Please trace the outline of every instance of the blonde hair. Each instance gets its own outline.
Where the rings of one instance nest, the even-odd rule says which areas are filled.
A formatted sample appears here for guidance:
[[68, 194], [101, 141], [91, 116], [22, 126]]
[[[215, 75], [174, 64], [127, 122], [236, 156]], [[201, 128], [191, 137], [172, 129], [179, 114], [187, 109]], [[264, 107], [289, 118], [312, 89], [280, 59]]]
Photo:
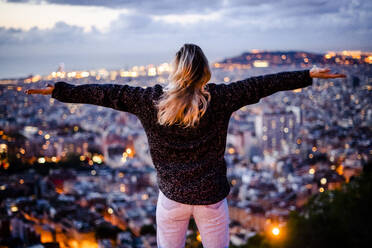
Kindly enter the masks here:
[[200, 47], [193, 44], [184, 44], [178, 52], [177, 52], [172, 64], [172, 69], [169, 76], [170, 83], [165, 87], [163, 95], [160, 98], [156, 105], [158, 109], [158, 123], [162, 125], [170, 125], [175, 124], [187, 127], [195, 127], [198, 123], [200, 119], [206, 112], [211, 97], [209, 92], [204, 89], [205, 86], [211, 77], [211, 72], [208, 63], [208, 61]]

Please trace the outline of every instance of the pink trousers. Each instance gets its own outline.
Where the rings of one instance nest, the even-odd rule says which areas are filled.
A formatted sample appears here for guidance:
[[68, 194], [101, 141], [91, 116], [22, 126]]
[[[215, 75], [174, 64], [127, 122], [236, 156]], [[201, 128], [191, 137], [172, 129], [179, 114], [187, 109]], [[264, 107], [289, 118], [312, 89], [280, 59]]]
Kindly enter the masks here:
[[227, 200], [226, 198], [216, 203], [209, 205], [190, 205], [177, 202], [168, 198], [159, 189], [159, 193], [156, 210], [157, 236], [157, 244], [158, 248], [185, 248], [186, 234], [188, 227], [190, 217], [193, 216], [198, 229], [200, 233], [201, 241], [204, 248], [227, 248], [229, 245], [229, 225], [230, 221], [229, 216]]

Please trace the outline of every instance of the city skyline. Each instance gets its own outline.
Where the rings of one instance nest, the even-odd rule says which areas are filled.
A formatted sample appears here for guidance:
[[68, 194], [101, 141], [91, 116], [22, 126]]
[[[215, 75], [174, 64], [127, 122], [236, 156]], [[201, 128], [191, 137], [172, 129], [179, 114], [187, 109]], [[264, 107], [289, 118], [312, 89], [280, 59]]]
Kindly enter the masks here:
[[102, 1], [2, 1], [0, 3], [0, 37], [1, 64], [0, 77], [16, 77], [53, 71], [59, 63], [64, 62], [67, 69], [73, 70], [102, 67], [111, 68], [148, 64], [158, 64], [170, 61], [177, 50], [183, 43], [195, 43], [201, 46], [210, 61], [214, 62], [252, 49], [269, 50], [301, 50], [309, 52], [325, 53], [329, 51], [355, 50], [372, 51], [370, 43], [371, 18], [369, 14], [372, 4], [367, 1], [309, 1], [301, 3], [290, 1], [216, 1], [211, 4], [206, 1], [191, 1], [179, 3], [163, 1], [142, 1], [138, 2], [118, 1], [108, 3]]

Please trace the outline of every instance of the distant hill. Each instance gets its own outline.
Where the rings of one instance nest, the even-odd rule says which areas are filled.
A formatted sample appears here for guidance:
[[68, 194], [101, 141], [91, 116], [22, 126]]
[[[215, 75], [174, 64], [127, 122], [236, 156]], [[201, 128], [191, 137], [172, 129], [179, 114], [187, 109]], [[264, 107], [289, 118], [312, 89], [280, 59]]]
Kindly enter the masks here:
[[315, 64], [342, 64], [346, 65], [359, 64], [372, 64], [372, 53], [364, 53], [360, 51], [353, 51], [331, 52], [325, 54], [313, 53], [302, 51], [265, 51], [253, 50], [250, 52], [245, 52], [241, 55], [225, 59], [214, 64], [215, 68], [236, 66], [241, 67], [266, 67], [271, 66], [292, 65], [305, 66]]

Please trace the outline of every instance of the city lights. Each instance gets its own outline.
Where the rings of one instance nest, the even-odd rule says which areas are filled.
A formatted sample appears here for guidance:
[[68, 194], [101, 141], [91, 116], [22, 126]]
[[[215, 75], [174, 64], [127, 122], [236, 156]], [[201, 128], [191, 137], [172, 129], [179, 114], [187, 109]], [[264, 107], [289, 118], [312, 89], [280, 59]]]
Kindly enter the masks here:
[[323, 185], [327, 183], [327, 179], [325, 178], [321, 178], [320, 182], [322, 183], [320, 184], [324, 184]]
[[99, 164], [103, 162], [103, 157], [100, 155], [93, 155], [92, 159], [93, 161], [94, 162]]
[[342, 164], [340, 165], [336, 168], [336, 172], [340, 175], [343, 175], [344, 171], [344, 167]]
[[11, 206], [10, 210], [13, 212], [17, 212], [18, 211], [18, 207], [16, 206]]
[[269, 62], [267, 61], [265, 61], [257, 60], [253, 62], [253, 66], [256, 67], [267, 67], [269, 66]]
[[124, 184], [121, 184], [120, 186], [120, 190], [121, 192], [125, 192], [126, 190], [126, 188]]
[[274, 236], [278, 236], [280, 233], [280, 229], [277, 227], [273, 227], [272, 229], [272, 233]]
[[7, 152], [7, 144], [0, 144], [0, 153], [4, 153]]
[[156, 76], [157, 75], [156, 70], [157, 69], [153, 67], [149, 69], [148, 72], [148, 76]]
[[[91, 224], [109, 222], [112, 226], [121, 228], [123, 237], [127, 238], [126, 228], [130, 227], [134, 234], [140, 236], [144, 226], [155, 227], [154, 210], [156, 199], [156, 174], [151, 162], [145, 134], [139, 121], [133, 116], [100, 106], [96, 107], [60, 102], [56, 99], [28, 96], [19, 96], [13, 105], [14, 96], [30, 86], [23, 83], [31, 82], [34, 77], [30, 76], [13, 85], [5, 85], [2, 97], [9, 99], [9, 119], [20, 121], [4, 125], [0, 131], [1, 138], [0, 151], [0, 168], [4, 170], [12, 166], [12, 160], [8, 159], [9, 153], [21, 163], [33, 165], [29, 174], [20, 174], [0, 184], [0, 192], [7, 194], [10, 188], [16, 186], [23, 190], [30, 190], [30, 199], [47, 199], [39, 204], [48, 204], [48, 210], [40, 217], [33, 215], [39, 206], [30, 201], [29, 205], [12, 200], [5, 204], [9, 215], [13, 217], [20, 215], [33, 222], [48, 225], [48, 230], [41, 236], [41, 240], [62, 242], [57, 229], [55, 238], [50, 230], [55, 226], [53, 216], [60, 216], [66, 226], [71, 225], [76, 236], [70, 237], [63, 244], [72, 247], [98, 247], [99, 240], [95, 240], [95, 231], [85, 232]], [[346, 130], [367, 126], [371, 116], [365, 96], [372, 90], [369, 80], [358, 76], [351, 58], [358, 59], [358, 53], [329, 53], [320, 56], [323, 61], [329, 61], [330, 65], [344, 65], [348, 59], [351, 68], [337, 67], [359, 78], [348, 82], [350, 87], [345, 87], [336, 80], [326, 81], [311, 88], [288, 91], [266, 99], [259, 105], [245, 106], [232, 114], [226, 142], [225, 160], [227, 167], [227, 181], [235, 192], [231, 198], [232, 206], [229, 210], [229, 216], [238, 224], [230, 229], [235, 237], [242, 237], [242, 230], [255, 230], [265, 233], [270, 242], [279, 242], [288, 234], [285, 225], [288, 211], [300, 211], [311, 195], [333, 190], [359, 172], [363, 161], [371, 154], [372, 150], [358, 150], [358, 142], [365, 147], [368, 139], [351, 136]], [[172, 67], [169, 63], [131, 66], [124, 65], [122, 69], [111, 69], [77, 70], [66, 72], [57, 70], [46, 76], [40, 76], [37, 82], [44, 81], [56, 82], [63, 78], [76, 85], [102, 84], [111, 81], [150, 90], [155, 84], [166, 84]], [[265, 53], [255, 50], [240, 57], [211, 64], [213, 71], [211, 81], [226, 85], [247, 76], [273, 71], [271, 67], [285, 65], [292, 69], [307, 68], [318, 60], [312, 54], [303, 52], [289, 53]], [[17, 124], [25, 140], [17, 143], [12, 136]], [[337, 107], [351, 103], [352, 118]], [[49, 170], [48, 174], [33, 177], [40, 170]], [[201, 242], [200, 232], [194, 232], [193, 239]], [[335, 97], [340, 104], [327, 106]], [[372, 59], [361, 54], [360, 61], [368, 61]], [[345, 132], [345, 139], [340, 140], [336, 134]], [[289, 189], [296, 197], [284, 197]], [[204, 187], [195, 179], [195, 187]], [[50, 196], [58, 199], [58, 201], [47, 201]], [[74, 165], [64, 167], [65, 162]], [[70, 235], [72, 229], [65, 232]], [[50, 167], [47, 162], [54, 162]]]
[[228, 153], [230, 154], [234, 154], [235, 153], [235, 149], [231, 147], [231, 148], [228, 149]]
[[202, 241], [200, 233], [198, 233], [196, 237], [197, 241], [201, 242]]
[[47, 160], [43, 157], [39, 157], [41, 158], [38, 158], [38, 163], [45, 163], [46, 161]]

